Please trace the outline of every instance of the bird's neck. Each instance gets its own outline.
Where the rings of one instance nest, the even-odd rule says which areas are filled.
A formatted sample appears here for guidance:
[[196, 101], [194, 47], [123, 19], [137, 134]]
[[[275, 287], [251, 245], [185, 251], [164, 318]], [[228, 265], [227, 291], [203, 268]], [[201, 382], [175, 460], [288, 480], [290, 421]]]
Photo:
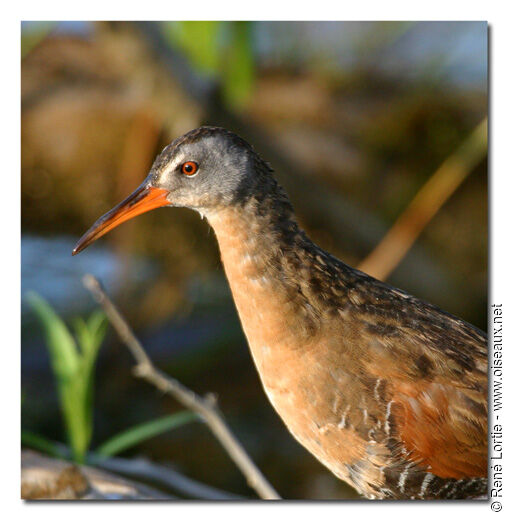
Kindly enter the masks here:
[[224, 267], [243, 326], [251, 346], [289, 342], [293, 333], [303, 337], [312, 337], [320, 327], [322, 318], [319, 307], [326, 282], [317, 257], [323, 252], [312, 243], [298, 225], [291, 206], [285, 194], [276, 186], [273, 193], [253, 196], [239, 204], [219, 208], [206, 215], [216, 234]]
[[247, 279], [270, 279], [273, 284], [291, 275], [296, 267], [285, 261], [298, 247], [305, 235], [296, 222], [293, 210], [287, 199], [281, 201], [277, 198], [270, 196], [261, 198], [253, 196], [239, 204], [235, 204], [220, 208], [206, 215], [215, 232], [219, 245], [223, 262], [228, 276], [232, 273]]

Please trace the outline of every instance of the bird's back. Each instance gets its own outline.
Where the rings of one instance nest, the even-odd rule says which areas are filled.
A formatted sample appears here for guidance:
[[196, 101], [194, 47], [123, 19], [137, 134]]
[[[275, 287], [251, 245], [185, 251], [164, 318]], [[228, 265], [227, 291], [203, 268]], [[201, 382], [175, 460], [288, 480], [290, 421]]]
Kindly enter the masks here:
[[[326, 438], [336, 434], [336, 439], [320, 442], [338, 451], [343, 429], [357, 441], [359, 456], [350, 458], [345, 464], [350, 482], [368, 496], [379, 498], [465, 498], [485, 493], [487, 482], [487, 337], [481, 331], [433, 306], [356, 271], [335, 260], [330, 260], [340, 278], [338, 303], [339, 317], [329, 321], [330, 332], [323, 332], [323, 343], [317, 355], [321, 360], [322, 372], [335, 371], [329, 383], [333, 389], [322, 409], [328, 411], [320, 417], [326, 423], [319, 426]], [[341, 458], [326, 457], [327, 461]], [[349, 286], [344, 293], [344, 283]]]

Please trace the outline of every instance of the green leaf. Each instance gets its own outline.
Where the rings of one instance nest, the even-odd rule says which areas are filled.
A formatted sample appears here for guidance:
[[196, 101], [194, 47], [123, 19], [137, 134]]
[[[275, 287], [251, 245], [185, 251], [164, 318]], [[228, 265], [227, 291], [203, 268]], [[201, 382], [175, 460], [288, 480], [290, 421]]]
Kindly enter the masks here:
[[76, 461], [83, 462], [92, 437], [93, 429], [93, 390], [94, 370], [98, 352], [106, 331], [107, 323], [103, 312], [94, 312], [86, 322], [81, 318], [74, 319], [74, 326], [78, 345], [63, 322], [53, 310], [49, 304], [36, 294], [30, 292], [28, 299], [43, 327], [50, 356], [53, 371], [56, 378], [61, 410], [66, 428], [66, 432]]
[[199, 71], [215, 77], [219, 71], [220, 58], [219, 37], [221, 22], [217, 21], [179, 21], [177, 22], [167, 22], [163, 24], [163, 33], [170, 42], [177, 45], [184, 53], [194, 67]]
[[232, 35], [229, 46], [226, 50], [226, 55], [225, 66], [223, 72], [223, 93], [225, 102], [233, 109], [239, 109], [244, 106], [252, 90], [255, 74], [255, 68], [251, 37], [251, 22], [231, 22]]
[[99, 349], [104, 339], [107, 328], [107, 322], [105, 314], [101, 311], [94, 311], [86, 323], [81, 319], [75, 321], [76, 334], [81, 348], [82, 358], [81, 374], [83, 387], [82, 391], [84, 422], [86, 430], [86, 441], [87, 447], [91, 440], [93, 423], [93, 393], [95, 365]]
[[114, 436], [99, 447], [95, 452], [102, 456], [113, 456], [120, 452], [132, 447], [150, 438], [172, 430], [178, 427], [198, 419], [198, 417], [195, 413], [188, 411], [183, 411], [174, 414], [143, 423], [128, 429]]
[[161, 23], [162, 32], [169, 44], [179, 48], [189, 61], [196, 71], [218, 80], [224, 102], [233, 109], [241, 109], [251, 93], [255, 76], [255, 64], [252, 40], [252, 22], [242, 21], [233, 22], [205, 21], [179, 21]]
[[61, 458], [65, 457], [65, 454], [58, 444], [59, 443], [54, 442], [39, 434], [26, 430], [21, 430], [21, 441], [22, 445], [29, 447], [50, 455], [57, 458]]
[[104, 339], [107, 328], [107, 322], [105, 314], [101, 311], [94, 311], [86, 323], [82, 318], [75, 318], [74, 323], [75, 333], [77, 338], [83, 360], [84, 360], [87, 368], [93, 367], [99, 349]]
[[92, 425], [86, 412], [85, 404], [86, 400], [86, 393], [82, 378], [78, 376], [72, 385], [67, 386], [61, 396], [61, 401], [63, 413], [65, 420], [69, 441], [72, 447], [74, 458], [77, 462], [83, 462], [90, 442]]
[[43, 327], [53, 369], [58, 378], [63, 381], [74, 377], [79, 367], [79, 354], [74, 339], [67, 328], [65, 324], [53, 310], [51, 306], [41, 297], [35, 293], [31, 292], [27, 294], [27, 299]]
[[107, 330], [107, 318], [104, 312], [100, 310], [95, 310], [90, 316], [87, 323], [90, 333], [94, 341], [98, 348], [103, 341]]
[[80, 347], [80, 352], [83, 356], [89, 349], [91, 345], [91, 340], [87, 325], [83, 318], [79, 317], [75, 317], [72, 322], [73, 324], [78, 346]]

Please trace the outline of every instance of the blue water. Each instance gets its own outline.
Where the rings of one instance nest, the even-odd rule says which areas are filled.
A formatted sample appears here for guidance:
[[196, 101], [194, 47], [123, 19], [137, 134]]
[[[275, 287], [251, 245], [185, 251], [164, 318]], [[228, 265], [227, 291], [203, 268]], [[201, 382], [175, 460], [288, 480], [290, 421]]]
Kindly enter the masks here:
[[84, 274], [90, 273], [99, 278], [109, 292], [114, 295], [120, 288], [135, 287], [156, 276], [157, 269], [154, 263], [141, 258], [129, 258], [129, 262], [124, 266], [120, 257], [104, 245], [96, 244], [79, 255], [72, 257], [71, 252], [78, 237], [65, 236], [47, 237], [25, 234], [21, 237], [21, 295], [23, 316], [29, 309], [24, 298], [28, 291], [35, 291], [46, 299], [61, 314], [81, 313], [91, 308], [93, 303], [89, 294], [83, 286], [81, 280]]

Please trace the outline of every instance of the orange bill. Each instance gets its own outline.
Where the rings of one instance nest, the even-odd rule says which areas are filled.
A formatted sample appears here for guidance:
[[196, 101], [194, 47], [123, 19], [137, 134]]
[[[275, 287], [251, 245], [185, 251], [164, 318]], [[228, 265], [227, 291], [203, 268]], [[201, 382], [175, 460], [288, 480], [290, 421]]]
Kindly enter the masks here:
[[71, 254], [76, 255], [96, 240], [123, 222], [143, 213], [159, 207], [171, 204], [167, 199], [168, 191], [164, 189], [143, 184], [128, 197], [96, 221], [93, 225], [80, 239]]

